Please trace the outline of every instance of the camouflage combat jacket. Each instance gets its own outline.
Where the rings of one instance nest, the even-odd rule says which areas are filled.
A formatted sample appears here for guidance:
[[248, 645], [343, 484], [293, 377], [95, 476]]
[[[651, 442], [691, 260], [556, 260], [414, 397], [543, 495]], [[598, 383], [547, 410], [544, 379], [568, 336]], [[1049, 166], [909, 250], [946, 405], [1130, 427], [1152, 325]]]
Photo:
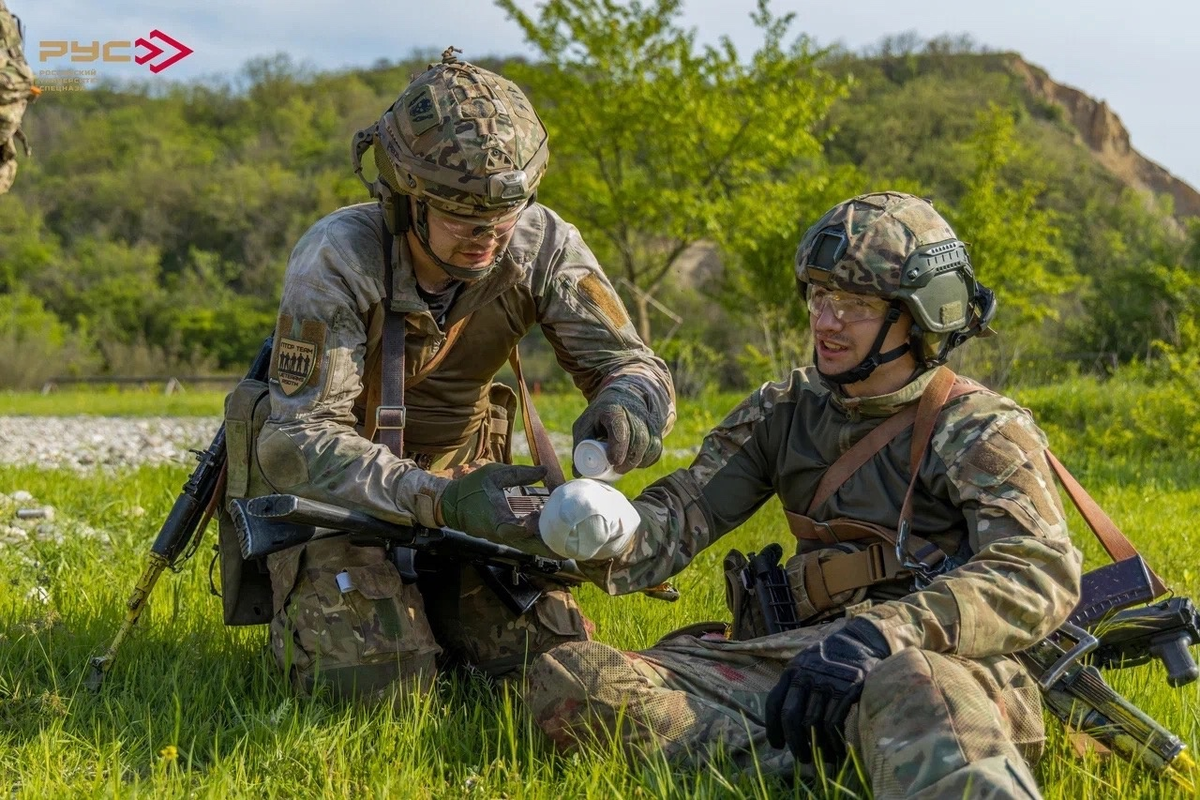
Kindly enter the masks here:
[[[943, 409], [919, 471], [914, 498], [913, 532], [966, 562], [915, 592], [910, 577], [874, 585], [868, 594], [874, 605], [862, 614], [877, 624], [895, 651], [909, 646], [973, 658], [1022, 650], [1058, 627], [1079, 600], [1080, 557], [1069, 538], [1060, 499], [1044, 455], [1046, 438], [1027, 413], [1008, 398], [982, 390], [953, 398]], [[654, 585], [681, 571], [695, 555], [744, 522], [774, 494], [786, 510], [805, 515], [823, 473], [851, 446], [893, 413], [918, 400], [933, 372], [928, 372], [892, 395], [849, 399], [831, 391], [813, 368], [795, 370], [787, 381], [764, 384], [707, 435], [694, 462], [649, 486], [634, 502], [642, 521], [634, 547], [615, 561], [582, 565], [596, 583], [611, 593], [623, 593]], [[895, 529], [910, 479], [911, 426], [846, 481], [828, 500], [807, 514], [818, 521], [847, 517]], [[799, 541], [801, 551], [826, 547], [821, 542]], [[791, 538], [781, 518], [781, 537]]]
[[21, 129], [21, 124], [28, 102], [39, 92], [34, 85], [34, 75], [24, 56], [18, 22], [6, 7], [4, 0], [0, 0], [0, 194], [6, 192], [13, 183], [17, 168], [15, 139], [20, 139], [25, 146], [25, 153], [30, 154]]
[[[641, 342], [620, 300], [576, 229], [544, 206], [534, 204], [523, 213], [501, 263], [488, 276], [461, 289], [440, 329], [418, 291], [405, 237], [397, 237], [398, 262], [393, 274], [391, 311], [406, 314], [405, 373], [410, 378], [439, 353], [453, 324], [470, 314], [458, 340], [426, 379], [406, 389], [405, 453], [453, 453], [477, 435], [488, 411], [490, 383], [513, 349], [535, 324], [541, 324], [559, 362], [588, 400], [609, 384], [621, 384], [645, 399], [653, 415], [669, 430], [675, 418], [674, 391], [666, 365]], [[262, 472], [276, 490], [350, 506], [387, 519], [410, 513], [426, 524], [433, 524], [433, 501], [446, 482], [358, 434], [366, 380], [373, 380], [381, 351], [384, 294], [383, 221], [378, 204], [366, 203], [339, 209], [316, 223], [297, 243], [286, 270], [270, 378], [271, 413], [257, 441]]]

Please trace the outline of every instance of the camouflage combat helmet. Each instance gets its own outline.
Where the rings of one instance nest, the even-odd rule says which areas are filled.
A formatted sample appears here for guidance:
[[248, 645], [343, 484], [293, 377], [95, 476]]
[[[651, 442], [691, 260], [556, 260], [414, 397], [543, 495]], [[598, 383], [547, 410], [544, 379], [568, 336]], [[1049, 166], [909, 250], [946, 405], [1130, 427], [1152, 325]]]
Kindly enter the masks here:
[[441, 62], [416, 76], [376, 124], [355, 134], [353, 145], [355, 171], [362, 180], [361, 157], [372, 144], [380, 179], [366, 185], [383, 203], [394, 233], [406, 230], [407, 203], [395, 195], [407, 195], [447, 213], [470, 216], [518, 208], [531, 200], [548, 162], [547, 132], [525, 95], [513, 82], [489, 71], [454, 58], [455, 48], [447, 48]]
[[[802, 238], [795, 259], [796, 278], [802, 297], [806, 297], [810, 284], [845, 291], [872, 295], [893, 301], [878, 342], [903, 308], [914, 318], [908, 349], [925, 369], [944, 362], [951, 350], [973, 336], [991, 334], [988, 324], [996, 311], [993, 292], [977, 282], [965, 245], [929, 201], [909, 194], [886, 192], [860, 195], [830, 209]], [[877, 346], [867, 360], [879, 357]]]

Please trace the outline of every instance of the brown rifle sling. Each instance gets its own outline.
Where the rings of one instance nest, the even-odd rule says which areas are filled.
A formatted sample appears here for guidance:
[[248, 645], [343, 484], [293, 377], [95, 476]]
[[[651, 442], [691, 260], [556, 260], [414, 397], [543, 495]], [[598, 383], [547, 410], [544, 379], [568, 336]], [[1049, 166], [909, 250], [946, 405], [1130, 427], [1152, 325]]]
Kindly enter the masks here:
[[[1137, 556], [1138, 552], [1129, 540], [1083, 487], [1048, 449], [1046, 455], [1050, 466], [1080, 514], [1114, 562], [1121, 561]], [[1156, 597], [1161, 596], [1169, 591], [1160, 577], [1147, 565], [1151, 585]]]
[[519, 385], [524, 427], [534, 465], [545, 466], [547, 474], [543, 482], [547, 488], [553, 489], [565, 483], [565, 477], [548, 435], [535, 408], [524, 378], [519, 355], [519, 348], [515, 346], [509, 358]]

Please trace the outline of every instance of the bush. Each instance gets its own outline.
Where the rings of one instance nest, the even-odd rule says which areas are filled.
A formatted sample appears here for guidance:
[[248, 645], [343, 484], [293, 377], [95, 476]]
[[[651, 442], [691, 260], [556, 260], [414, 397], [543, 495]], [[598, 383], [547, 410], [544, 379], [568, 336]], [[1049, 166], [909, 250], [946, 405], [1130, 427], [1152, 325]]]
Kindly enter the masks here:
[[46, 309], [40, 299], [21, 290], [8, 294], [0, 294], [0, 387], [9, 389], [36, 388], [44, 384], [52, 375], [77, 374], [95, 365], [95, 353], [84, 335], [74, 333], [52, 312]]

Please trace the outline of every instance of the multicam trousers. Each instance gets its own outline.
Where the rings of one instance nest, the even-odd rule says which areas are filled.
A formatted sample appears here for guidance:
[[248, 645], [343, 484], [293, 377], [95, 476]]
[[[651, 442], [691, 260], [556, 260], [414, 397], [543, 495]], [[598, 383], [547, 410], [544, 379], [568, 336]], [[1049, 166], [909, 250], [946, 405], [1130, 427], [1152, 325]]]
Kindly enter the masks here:
[[499, 677], [522, 666], [528, 658], [566, 642], [587, 640], [586, 623], [569, 591], [551, 583], [530, 610], [519, 617], [506, 607], [471, 565], [448, 565], [427, 583], [405, 584], [381, 546], [354, 546], [344, 539], [323, 540], [269, 557], [277, 611], [271, 623], [271, 643], [278, 664], [303, 694], [325, 686], [337, 696], [371, 700], [388, 694], [395, 684], [425, 690], [431, 686], [439, 664], [466, 664]]
[[[774, 750], [767, 741], [764, 723], [766, 698], [795, 654], [844, 625], [840, 621], [745, 641], [687, 635], [669, 637], [648, 650], [627, 653], [593, 641], [566, 643], [535, 659], [528, 668], [525, 700], [537, 722], [560, 749], [571, 749], [588, 740], [616, 735], [630, 755], [657, 749], [674, 762], [702, 764], [721, 754], [742, 769], [789, 775], [797, 768], [789, 751]], [[889, 656], [869, 674], [861, 700], [847, 719], [846, 741], [856, 751], [876, 797], [1039, 797], [1038, 789], [1027, 764], [1039, 758], [1044, 738], [1039, 690], [1031, 677], [1013, 660], [1003, 657], [972, 660], [915, 649]]]

